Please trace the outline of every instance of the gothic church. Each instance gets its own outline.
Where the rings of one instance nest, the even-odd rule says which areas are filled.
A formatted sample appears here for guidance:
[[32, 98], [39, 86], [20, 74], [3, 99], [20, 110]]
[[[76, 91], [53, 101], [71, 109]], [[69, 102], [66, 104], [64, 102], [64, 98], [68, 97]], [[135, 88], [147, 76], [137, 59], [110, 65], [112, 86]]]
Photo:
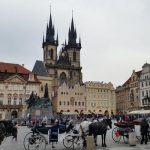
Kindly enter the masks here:
[[58, 33], [57, 36], [56, 40], [55, 38], [55, 29], [53, 24], [52, 21], [51, 12], [50, 15], [49, 24], [47, 24], [46, 37], [44, 38], [43, 36], [43, 45], [42, 43], [43, 51], [43, 62], [49, 75], [53, 78], [55, 85], [55, 86], [59, 86], [63, 84], [64, 82], [69, 86], [73, 86], [78, 83], [82, 84], [82, 75], [81, 71], [82, 67], [80, 65], [80, 54], [81, 46], [81, 42], [80, 39], [78, 44], [77, 42], [77, 35], [76, 30], [74, 26], [74, 22], [72, 17], [71, 26], [69, 29], [68, 36], [68, 41], [66, 44], [66, 40], [64, 45], [61, 49], [58, 56], [57, 50], [58, 46]]

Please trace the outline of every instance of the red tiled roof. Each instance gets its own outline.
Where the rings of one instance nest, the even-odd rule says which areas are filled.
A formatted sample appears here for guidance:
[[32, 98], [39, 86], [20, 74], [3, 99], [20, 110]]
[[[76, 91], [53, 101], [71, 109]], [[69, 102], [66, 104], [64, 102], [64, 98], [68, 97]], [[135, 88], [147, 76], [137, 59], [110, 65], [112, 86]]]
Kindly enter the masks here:
[[1, 62], [0, 63], [0, 72], [4, 72], [7, 73], [5, 72], [10, 73], [15, 73], [24, 74], [28, 74], [32, 72], [22, 66], [18, 64], [7, 63]]
[[[18, 64], [7, 63], [1, 62], [0, 63], [0, 81], [3, 81], [7, 79], [13, 75], [17, 73], [17, 74], [23, 78], [25, 80], [29, 82], [30, 82], [32, 81], [28, 81], [29, 76], [30, 72], [31, 74], [32, 72], [22, 66]], [[35, 74], [34, 73], [34, 78], [36, 80], [31, 82], [35, 83], [40, 83], [40, 82]]]

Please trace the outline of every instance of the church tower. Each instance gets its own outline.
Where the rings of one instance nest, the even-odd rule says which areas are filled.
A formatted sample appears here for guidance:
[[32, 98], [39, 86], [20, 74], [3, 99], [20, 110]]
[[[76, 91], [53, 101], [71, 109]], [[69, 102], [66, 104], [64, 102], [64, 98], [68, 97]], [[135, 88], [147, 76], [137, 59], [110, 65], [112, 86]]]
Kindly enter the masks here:
[[51, 12], [50, 10], [50, 15], [49, 24], [47, 24], [46, 35], [45, 39], [43, 35], [43, 42], [42, 46], [43, 50], [43, 56], [44, 64], [46, 65], [50, 65], [48, 64], [54, 65], [56, 63], [57, 59], [57, 55], [58, 39], [58, 33], [57, 36], [56, 40], [55, 38], [55, 31], [54, 26], [52, 22]]
[[66, 45], [66, 48], [68, 52], [70, 61], [71, 61], [71, 65], [76, 67], [80, 67], [80, 57], [81, 41], [79, 37], [79, 43], [76, 42], [77, 36], [76, 30], [74, 24], [73, 18], [72, 16], [71, 27], [69, 28], [68, 37], [68, 45]]

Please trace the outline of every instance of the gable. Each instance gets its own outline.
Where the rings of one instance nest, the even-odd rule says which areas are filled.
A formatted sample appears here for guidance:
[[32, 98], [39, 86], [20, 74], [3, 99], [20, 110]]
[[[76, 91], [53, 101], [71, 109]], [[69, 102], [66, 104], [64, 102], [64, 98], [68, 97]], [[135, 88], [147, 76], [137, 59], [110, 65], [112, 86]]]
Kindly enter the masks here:
[[12, 76], [11, 76], [5, 80], [5, 82], [14, 83], [26, 83], [26, 82], [23, 78], [18, 75], [14, 75]]

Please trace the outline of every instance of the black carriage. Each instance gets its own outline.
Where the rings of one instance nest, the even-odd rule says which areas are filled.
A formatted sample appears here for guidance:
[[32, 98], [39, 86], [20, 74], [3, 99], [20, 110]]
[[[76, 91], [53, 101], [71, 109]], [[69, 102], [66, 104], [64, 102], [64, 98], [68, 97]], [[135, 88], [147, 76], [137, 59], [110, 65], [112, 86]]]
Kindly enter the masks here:
[[[120, 138], [123, 137], [124, 144], [125, 142], [127, 145], [129, 138], [129, 133], [131, 132], [135, 132], [134, 127], [134, 123], [132, 122], [133, 123], [127, 122], [117, 122], [119, 123], [114, 123], [115, 127], [116, 126], [112, 131], [112, 139], [116, 142], [118, 142], [122, 139]], [[139, 140], [140, 140], [140, 137], [138, 136], [135, 137]]]

